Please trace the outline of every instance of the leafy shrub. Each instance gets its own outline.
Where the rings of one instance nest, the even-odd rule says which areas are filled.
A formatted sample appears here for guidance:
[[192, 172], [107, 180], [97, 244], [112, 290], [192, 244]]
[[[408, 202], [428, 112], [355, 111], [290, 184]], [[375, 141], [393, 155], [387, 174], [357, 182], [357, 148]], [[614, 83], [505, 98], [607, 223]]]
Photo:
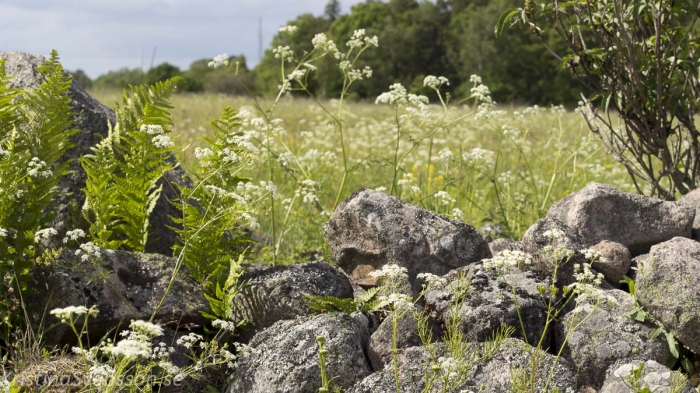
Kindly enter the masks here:
[[[642, 0], [571, 1], [567, 2], [548, 1], [538, 2], [526, 1], [525, 7], [503, 13], [496, 31], [502, 31], [507, 24], [519, 23], [529, 28], [547, 47], [553, 55], [585, 82], [592, 94], [581, 103], [585, 117], [591, 130], [600, 137], [607, 151], [625, 166], [638, 191], [671, 200], [675, 199], [677, 193], [684, 194], [700, 186], [700, 134], [695, 124], [700, 88], [698, 69], [700, 62], [695, 24], [698, 16], [695, 3], [685, 0], [669, 2], [657, 2]], [[544, 32], [544, 27], [553, 29], [566, 44], [566, 52], [554, 50]], [[611, 110], [619, 115], [620, 125]]]

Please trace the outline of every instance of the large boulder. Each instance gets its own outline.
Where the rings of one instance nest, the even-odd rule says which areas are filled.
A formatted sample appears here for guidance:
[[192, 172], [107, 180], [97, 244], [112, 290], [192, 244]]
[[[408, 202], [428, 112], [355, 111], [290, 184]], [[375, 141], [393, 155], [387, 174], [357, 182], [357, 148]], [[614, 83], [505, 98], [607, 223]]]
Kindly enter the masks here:
[[302, 264], [295, 264], [287, 266], [254, 266], [250, 268], [240, 277], [239, 281], [247, 283], [243, 291], [236, 295], [233, 304], [233, 310], [239, 319], [247, 319], [251, 322], [244, 330], [244, 339], [252, 337], [255, 333], [271, 325], [280, 320], [309, 315], [316, 313], [308, 306], [306, 295], [325, 296], [330, 296], [338, 298], [353, 298], [353, 289], [347, 276], [340, 270], [324, 262], [311, 262]]
[[[555, 356], [536, 349], [517, 339], [508, 339], [494, 352], [487, 355], [484, 344], [467, 344], [473, 354], [474, 363], [466, 366], [467, 370], [456, 371], [459, 376], [452, 376], [449, 380], [450, 386], [448, 391], [499, 392], [513, 391], [513, 381], [519, 382], [519, 387], [529, 379], [533, 357], [539, 361], [533, 379], [532, 391], [544, 392], [544, 386], [548, 386], [546, 392], [560, 391], [566, 393], [574, 393], [576, 387], [574, 374], [568, 366], [566, 361], [561, 359], [557, 362]], [[424, 346], [410, 348], [400, 354], [398, 364], [399, 385], [404, 392], [420, 392], [426, 388], [426, 373], [432, 377], [431, 392], [442, 392], [444, 373], [452, 373], [457, 370], [450, 367], [450, 357], [447, 353], [443, 344], [436, 344], [432, 352], [438, 358], [434, 360]], [[347, 393], [363, 393], [396, 392], [396, 384], [393, 367], [386, 367], [383, 371], [376, 372], [353, 386]], [[550, 370], [553, 378], [548, 382]]]
[[571, 284], [576, 281], [574, 267], [587, 261], [585, 257], [580, 251], [585, 248], [583, 240], [578, 235], [575, 230], [559, 220], [554, 218], [547, 217], [538, 221], [529, 228], [523, 236], [522, 245], [522, 250], [532, 256], [532, 264], [521, 268], [531, 270], [546, 278], [556, 278], [556, 284], [561, 287]]
[[676, 202], [670, 202], [635, 194], [625, 193], [610, 185], [593, 183], [555, 203], [549, 210], [547, 217], [555, 218], [576, 229], [587, 247], [593, 246], [603, 240], [609, 240], [625, 245], [634, 256], [647, 252], [651, 246], [678, 236], [683, 237], [690, 237], [695, 215], [695, 208]]
[[[90, 148], [96, 145], [108, 132], [108, 121], [115, 125], [116, 119], [114, 111], [88, 95], [77, 83], [73, 82], [69, 92], [74, 113], [74, 127], [80, 131], [70, 138], [75, 147], [68, 150], [59, 162], [69, 161], [68, 169], [72, 172], [59, 181], [59, 191], [50, 209], [54, 216], [52, 226], [60, 233], [56, 238], [60, 239], [66, 231], [81, 227], [84, 223], [74, 221], [81, 218], [80, 210], [86, 200], [82, 191], [85, 186], [86, 176], [79, 162], [80, 157], [91, 152]], [[174, 184], [189, 184], [190, 182], [182, 168], [179, 167], [167, 173], [160, 182], [163, 186], [163, 191], [150, 217], [149, 240], [146, 248], [147, 252], [171, 255], [176, 236], [171, 227], [175, 225], [169, 216], [178, 216], [178, 212], [169, 201], [175, 200], [179, 195], [177, 188]], [[0, 52], [0, 59], [5, 60], [5, 67], [7, 75], [13, 78], [10, 82], [11, 87], [33, 90], [41, 84], [41, 78], [37, 68], [44, 63], [45, 57], [19, 52]]]
[[366, 189], [361, 189], [354, 192], [340, 204], [324, 228], [325, 234], [333, 256], [341, 268], [359, 280], [358, 273], [369, 266], [373, 269], [378, 269], [387, 264], [395, 264], [407, 268], [414, 291], [420, 291], [420, 284], [415, 279], [417, 274], [424, 272], [443, 275], [452, 270], [491, 256], [488, 245], [476, 229], [469, 225], [423, 210], [384, 193]]
[[631, 255], [628, 249], [621, 244], [606, 240], [604, 240], [590, 248], [597, 252], [606, 259], [606, 263], [598, 263], [594, 265], [595, 270], [603, 274], [607, 282], [617, 288], [620, 288], [620, 282], [628, 273], [632, 265]]
[[254, 350], [253, 354], [240, 359], [239, 365], [225, 393], [317, 393], [321, 385], [321, 376], [319, 362], [319, 346], [316, 338], [322, 335], [325, 339], [325, 348], [328, 352], [326, 359], [327, 376], [332, 379], [332, 384], [346, 389], [370, 374], [372, 370], [364, 350], [369, 338], [367, 327], [350, 316], [342, 313], [328, 313], [291, 320], [280, 321], [255, 336], [249, 344]]
[[689, 206], [695, 209], [695, 217], [693, 223], [692, 238], [696, 240], [700, 240], [700, 189], [695, 189], [682, 197], [679, 202]]
[[[635, 361], [623, 364], [617, 364], [613, 366], [608, 370], [606, 379], [600, 393], [636, 393], [642, 391], [647, 391], [657, 393], [695, 393], [696, 391], [681, 372], [671, 370], [665, 366], [654, 361]], [[641, 376], [634, 382], [638, 385], [634, 389], [629, 380], [630, 378], [634, 381], [635, 370], [641, 368]], [[645, 388], [649, 390], [641, 390]]]
[[[158, 307], [169, 286], [176, 264], [176, 259], [157, 254], [134, 253], [123, 251], [99, 250], [99, 260], [84, 260], [73, 251], [63, 251], [51, 265], [36, 265], [31, 272], [38, 285], [25, 298], [31, 321], [38, 325], [44, 319], [50, 325], [59, 322], [53, 317], [44, 313], [54, 309], [72, 306], [96, 306], [99, 312], [96, 318], [90, 318], [89, 323], [90, 342], [97, 342], [114, 329], [127, 328], [131, 320], [149, 320], [155, 312], [154, 321], [166, 325], [191, 324], [204, 325], [207, 321], [200, 312], [211, 312], [201, 288], [187, 276], [187, 269], [183, 266], [175, 278], [162, 305]], [[76, 343], [76, 335], [64, 324], [57, 324], [54, 328], [47, 331], [43, 338], [49, 343], [61, 345]]]
[[665, 364], [669, 352], [661, 340], [649, 340], [649, 334], [652, 327], [635, 321], [626, 316], [635, 306], [631, 297], [628, 293], [618, 290], [605, 291], [598, 289], [589, 294], [580, 295], [572, 305], [571, 311], [557, 321], [555, 339], [557, 348], [564, 346], [563, 355], [578, 372], [578, 385], [600, 389], [605, 379], [605, 372], [610, 366], [618, 362], [629, 362], [635, 360], [654, 360]]
[[674, 334], [679, 341], [696, 353], [700, 353], [700, 243], [690, 239], [679, 237], [652, 247], [648, 257], [639, 261], [636, 282], [636, 297], [640, 305]]
[[[465, 340], [483, 342], [491, 339], [495, 331], [503, 325], [515, 327], [514, 336], [523, 338], [523, 326], [529, 343], [538, 343], [544, 334], [543, 348], [549, 347], [551, 335], [544, 331], [546, 320], [546, 311], [542, 296], [538, 291], [538, 285], [548, 285], [545, 281], [539, 280], [537, 276], [530, 272], [522, 272], [516, 269], [499, 273], [491, 269], [486, 269], [480, 262], [451, 273], [446, 277], [452, 281], [447, 288], [428, 290], [425, 295], [426, 307], [433, 312], [439, 325], [446, 325], [452, 320], [457, 320]], [[468, 291], [464, 294], [460, 294], [467, 283]], [[459, 300], [455, 299], [455, 293], [464, 298]], [[457, 316], [453, 315], [453, 311], [459, 312]]]
[[[387, 365], [391, 365], [393, 361], [394, 333], [394, 316], [397, 312], [393, 312], [386, 318], [381, 323], [375, 332], [371, 335], [367, 351], [372, 366], [375, 371], [381, 370]], [[399, 311], [399, 316], [396, 325], [396, 347], [400, 352], [409, 348], [422, 345], [422, 340], [419, 333], [419, 326], [417, 318], [420, 314], [420, 310], [417, 306], [412, 310], [407, 310]], [[426, 320], [431, 342], [440, 338], [441, 333], [438, 327], [431, 319]]]

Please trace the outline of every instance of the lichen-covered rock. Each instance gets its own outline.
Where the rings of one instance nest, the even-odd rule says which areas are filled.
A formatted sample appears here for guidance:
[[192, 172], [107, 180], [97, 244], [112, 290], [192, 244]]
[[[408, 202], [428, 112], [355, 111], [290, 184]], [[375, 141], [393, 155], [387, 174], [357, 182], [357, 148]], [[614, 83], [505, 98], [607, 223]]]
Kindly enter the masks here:
[[598, 263], [594, 264], [595, 270], [603, 274], [607, 282], [616, 287], [620, 287], [620, 281], [629, 271], [632, 264], [631, 255], [628, 249], [621, 244], [606, 240], [604, 240], [590, 248], [596, 251], [608, 261], [605, 263]]
[[[58, 162], [70, 161], [68, 168], [71, 172], [58, 182], [59, 191], [50, 209], [55, 215], [51, 226], [59, 232], [58, 240], [66, 231], [80, 227], [80, 222], [74, 222], [74, 217], [81, 218], [80, 211], [85, 199], [82, 190], [85, 186], [86, 176], [79, 160], [81, 156], [92, 153], [90, 149], [108, 134], [108, 121], [115, 125], [116, 119], [114, 111], [89, 96], [75, 81], [69, 91], [72, 107], [74, 111], [74, 127], [80, 131], [71, 137], [71, 141], [74, 145]], [[175, 200], [180, 195], [174, 184], [191, 184], [183, 169], [178, 167], [165, 175], [158, 185], [163, 185], [163, 191], [150, 218], [149, 239], [145, 252], [171, 255], [177, 237], [171, 228], [175, 225], [170, 216], [178, 217], [179, 213], [169, 201]], [[32, 90], [40, 85], [41, 78], [37, 68], [44, 63], [45, 57], [19, 52], [0, 52], [0, 58], [5, 60], [6, 74], [11, 77], [10, 87]]]
[[624, 315], [634, 308], [632, 298], [628, 293], [618, 290], [605, 291], [598, 289], [593, 294], [581, 295], [575, 302], [571, 311], [557, 321], [555, 338], [556, 348], [564, 347], [563, 356], [569, 360], [578, 373], [578, 384], [600, 389], [605, 379], [605, 372], [612, 365], [618, 362], [629, 362], [633, 360], [653, 360], [664, 363], [668, 356], [668, 351], [662, 341], [649, 339], [651, 327], [633, 320]]
[[558, 219], [570, 227], [575, 228], [587, 247], [592, 246], [603, 240], [609, 240], [625, 245], [634, 256], [647, 252], [651, 246], [678, 236], [683, 237], [690, 237], [695, 213], [695, 209], [686, 205], [675, 202], [670, 202], [635, 194], [625, 193], [610, 185], [592, 183], [582, 189], [571, 194], [557, 202], [550, 208], [547, 217]]
[[499, 238], [492, 241], [488, 243], [489, 248], [492, 254], [492, 255], [496, 255], [503, 251], [507, 250], [512, 251], [522, 251], [522, 247], [523, 247], [521, 242], [515, 241], [508, 239], [503, 238]]
[[683, 204], [687, 205], [695, 209], [695, 217], [693, 222], [692, 237], [695, 240], [700, 240], [700, 189], [695, 189], [682, 197], [679, 202]]
[[[464, 288], [465, 280], [468, 284], [468, 289], [459, 309], [460, 328], [466, 340], [482, 342], [490, 339], [495, 331], [503, 325], [515, 327], [514, 337], [524, 337], [518, 315], [518, 308], [529, 343], [538, 343], [542, 335], [546, 321], [546, 312], [543, 300], [537, 288], [538, 285], [546, 285], [546, 282], [539, 280], [535, 274], [514, 269], [502, 275], [484, 267], [482, 263], [476, 263], [445, 276], [451, 280], [450, 286], [443, 289], [428, 290], [425, 295], [426, 307], [433, 311], [437, 324], [444, 325], [453, 318], [451, 310], [455, 308], [455, 292], [460, 293], [460, 287]], [[544, 342], [544, 347], [549, 346], [551, 335], [547, 332]], [[517, 299], [517, 309], [514, 294]]]
[[[532, 255], [533, 264], [522, 268], [532, 270], [544, 277], [551, 278], [556, 270], [557, 286], [565, 286], [575, 282], [574, 265], [588, 262], [580, 251], [585, 248], [583, 241], [578, 235], [575, 230], [557, 219], [548, 217], [538, 221], [529, 228], [523, 236], [522, 245], [523, 251]], [[572, 251], [571, 255], [560, 255], [556, 261], [553, 253], [546, 251], [549, 247]], [[558, 237], [552, 237], [551, 233], [559, 233]], [[555, 270], [555, 261], [559, 267]]]
[[[466, 373], [458, 386], [451, 386], [449, 391], [498, 392], [510, 392], [515, 378], [521, 385], [525, 380], [529, 380], [529, 372], [533, 355], [540, 361], [535, 369], [534, 386], [530, 387], [532, 391], [543, 392], [556, 357], [538, 350], [517, 339], [508, 339], [496, 352], [485, 358], [484, 344], [470, 344], [476, 360]], [[432, 359], [425, 347], [412, 347], [399, 354], [399, 384], [402, 390], [408, 392], [420, 392], [426, 388], [426, 370], [432, 377], [431, 392], [442, 392], [444, 372], [440, 368], [436, 375], [430, 372], [440, 359]], [[386, 367], [383, 371], [376, 372], [353, 386], [347, 393], [363, 393], [396, 392], [395, 379], [392, 367]], [[575, 375], [568, 366], [566, 360], [560, 359], [553, 370], [552, 378], [547, 387], [546, 392], [560, 391], [566, 393], [575, 393]], [[443, 344], [437, 344], [433, 350], [438, 358], [449, 358]], [[451, 384], [456, 381], [452, 377]]]
[[[393, 326], [394, 314], [392, 313], [381, 323], [376, 331], [371, 336], [369, 343], [367, 352], [372, 366], [375, 371], [381, 370], [388, 364], [392, 364], [393, 360]], [[408, 348], [422, 345], [421, 339], [418, 333], [418, 325], [415, 313], [421, 312], [417, 307], [413, 310], [399, 311], [400, 316], [397, 320], [396, 345], [398, 350], [402, 351]], [[432, 342], [440, 338], [440, 331], [433, 321], [427, 320], [428, 327], [432, 333]]]
[[[99, 311], [98, 317], [89, 319], [90, 342], [98, 342], [106, 333], [120, 326], [126, 329], [131, 319], [149, 320], [166, 292], [176, 264], [176, 259], [156, 254], [148, 254], [109, 250], [101, 250], [99, 260], [94, 264], [75, 255], [75, 251], [64, 251], [52, 265], [38, 265], [33, 268], [32, 275], [38, 284], [26, 297], [30, 319], [37, 324], [45, 317], [51, 325], [56, 322], [53, 316], [43, 315], [46, 310], [71, 306], [96, 306]], [[182, 324], [194, 323], [200, 325], [207, 322], [200, 312], [211, 312], [200, 287], [187, 276], [187, 269], [183, 266], [174, 281], [163, 304], [155, 315], [154, 321], [163, 324], [169, 323]], [[43, 336], [51, 344], [72, 344], [76, 342], [75, 334], [64, 324], [59, 324]]]
[[[635, 361], [623, 364], [617, 364], [613, 366], [608, 370], [606, 379], [600, 393], [635, 393], [640, 391], [644, 388], [648, 388], [650, 392], [659, 393], [695, 393], [696, 391], [681, 372], [671, 370], [665, 366], [654, 361], [649, 361]], [[637, 389], [633, 388], [628, 380], [633, 374], [635, 368], [642, 366], [641, 378], [636, 381], [637, 385]]]
[[700, 243], [690, 239], [679, 237], [652, 247], [648, 257], [639, 262], [636, 285], [636, 297], [639, 303], [651, 315], [657, 319], [674, 334], [678, 340], [696, 353], [700, 353]]
[[391, 196], [373, 190], [361, 189], [351, 194], [346, 200], [339, 205], [324, 229], [333, 257], [341, 268], [358, 280], [363, 279], [357, 275], [363, 266], [370, 266], [376, 270], [387, 264], [396, 264], [407, 268], [415, 293], [420, 290], [420, 284], [415, 281], [417, 273], [426, 272], [442, 276], [451, 270], [491, 256], [488, 246], [476, 229], [469, 225], [428, 212]]
[[328, 313], [291, 320], [280, 321], [255, 336], [249, 344], [256, 352], [239, 360], [239, 365], [226, 391], [228, 393], [318, 393], [321, 383], [319, 360], [319, 347], [316, 339], [319, 335], [325, 337], [325, 348], [328, 352], [326, 359], [327, 374], [329, 378], [333, 378], [332, 384], [346, 389], [373, 372], [364, 351], [369, 337], [367, 327], [359, 323], [350, 316], [342, 313]]
[[272, 325], [279, 320], [288, 319], [315, 313], [308, 305], [305, 295], [330, 296], [341, 298], [353, 298], [353, 288], [345, 274], [338, 269], [324, 262], [312, 262], [301, 264], [294, 264], [287, 266], [255, 266], [247, 270], [240, 278], [240, 282], [247, 282], [246, 288], [234, 298], [234, 310], [241, 319], [245, 318], [251, 321], [245, 332], [245, 337], [250, 338], [257, 332]]

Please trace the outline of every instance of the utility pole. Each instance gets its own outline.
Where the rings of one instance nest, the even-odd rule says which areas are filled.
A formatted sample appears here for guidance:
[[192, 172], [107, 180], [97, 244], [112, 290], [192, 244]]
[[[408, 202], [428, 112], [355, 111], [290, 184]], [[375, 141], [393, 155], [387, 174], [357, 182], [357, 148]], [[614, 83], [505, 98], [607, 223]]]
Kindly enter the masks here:
[[262, 22], [262, 18], [260, 15], [259, 20], [259, 24], [258, 45], [258, 50], [259, 62], [262, 62], [263, 54], [263, 37]]

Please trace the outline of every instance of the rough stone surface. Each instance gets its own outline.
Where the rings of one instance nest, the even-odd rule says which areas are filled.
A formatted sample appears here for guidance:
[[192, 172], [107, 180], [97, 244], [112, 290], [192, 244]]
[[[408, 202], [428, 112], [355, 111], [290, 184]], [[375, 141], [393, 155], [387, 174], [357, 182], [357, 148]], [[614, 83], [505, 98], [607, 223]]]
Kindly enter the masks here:
[[[96, 264], [82, 260], [72, 251], [64, 251], [53, 265], [36, 265], [31, 274], [39, 284], [26, 298], [31, 320], [38, 324], [44, 316], [50, 325], [56, 322], [55, 317], [43, 314], [47, 310], [72, 306], [96, 306], [99, 311], [98, 317], [89, 321], [90, 342], [97, 342], [107, 333], [119, 327], [126, 328], [131, 319], [149, 320], [164, 295], [172, 276], [176, 261], [172, 258], [156, 254], [133, 253], [124, 251], [101, 250], [101, 260]], [[211, 312], [202, 290], [196, 283], [187, 277], [187, 269], [183, 266], [162, 306], [155, 316], [155, 321], [162, 324], [203, 324], [207, 321], [199, 312]], [[73, 344], [76, 339], [74, 333], [64, 324], [59, 324], [44, 335], [50, 344]]]
[[[71, 137], [74, 147], [68, 150], [60, 162], [70, 160], [69, 169], [71, 173], [61, 179], [58, 184], [59, 190], [53, 204], [49, 209], [55, 214], [52, 225], [60, 234], [56, 238], [60, 239], [65, 231], [80, 227], [84, 223], [74, 221], [73, 216], [83, 220], [80, 211], [85, 199], [82, 190], [85, 186], [86, 176], [79, 162], [80, 156], [91, 153], [90, 148], [96, 145], [108, 133], [108, 122], [115, 123], [116, 119], [114, 111], [89, 96], [75, 81], [69, 91], [74, 112], [74, 127], [80, 131]], [[151, 216], [150, 237], [146, 248], [147, 252], [172, 255], [171, 249], [176, 239], [175, 233], [169, 228], [175, 225], [169, 216], [177, 216], [178, 212], [168, 201], [175, 200], [179, 194], [173, 183], [190, 184], [183, 169], [178, 167], [167, 174], [159, 183], [163, 185], [163, 191]], [[13, 78], [10, 82], [11, 87], [32, 90], [42, 83], [37, 68], [44, 63], [45, 57], [18, 52], [0, 52], [0, 59], [5, 59], [5, 67], [7, 75]]]
[[648, 257], [639, 262], [636, 285], [636, 298], [648, 313], [656, 318], [673, 333], [678, 340], [696, 353], [700, 353], [700, 243], [690, 239], [679, 237], [652, 247]]
[[253, 355], [241, 359], [226, 393], [317, 393], [321, 385], [317, 336], [325, 336], [325, 347], [328, 351], [326, 365], [329, 378], [333, 378], [332, 384], [344, 388], [348, 388], [371, 373], [372, 369], [364, 351], [369, 335], [367, 328], [348, 315], [341, 313], [329, 313], [292, 320], [280, 321], [255, 336], [250, 344], [256, 350]]
[[679, 202], [689, 206], [695, 209], [695, 217], [693, 222], [692, 237], [695, 240], [700, 240], [700, 189], [696, 189], [683, 196]]
[[[587, 261], [580, 251], [585, 248], [583, 241], [573, 229], [557, 219], [548, 217], [538, 221], [529, 228], [524, 235], [522, 241], [523, 251], [532, 255], [533, 262], [531, 266], [526, 266], [523, 268], [532, 270], [544, 277], [551, 278], [554, 274], [554, 261], [553, 257], [545, 252], [545, 247], [563, 248], [575, 252], [570, 258], [564, 258], [558, 261], [560, 266], [557, 270], [557, 284], [561, 287], [575, 282], [574, 271], [574, 265], [583, 263]], [[556, 239], [552, 239], [544, 235], [548, 231], [562, 231], [564, 235]]]
[[[635, 360], [653, 360], [664, 363], [669, 355], [664, 343], [659, 340], [649, 340], [650, 326], [635, 321], [624, 315], [635, 307], [631, 297], [628, 293], [618, 290], [595, 290], [595, 298], [584, 294], [576, 300], [571, 311], [557, 322], [555, 336], [556, 348], [564, 347], [563, 356], [570, 361], [573, 367], [578, 373], [578, 384], [600, 389], [605, 379], [605, 372], [612, 365], [619, 361], [628, 362]], [[571, 326], [576, 326], [573, 332], [569, 332]], [[568, 342], [563, 343], [568, 334]], [[604, 299], [598, 303], [598, 299]]]
[[353, 298], [353, 288], [348, 279], [342, 271], [324, 262], [311, 262], [302, 264], [295, 264], [287, 266], [254, 266], [248, 269], [239, 280], [248, 283], [245, 289], [235, 297], [234, 308], [242, 318], [250, 319], [251, 323], [242, 332], [244, 340], [250, 338], [257, 332], [272, 325], [279, 320], [290, 319], [315, 313], [307, 304], [305, 294], [321, 296], [331, 296], [341, 298]]
[[672, 371], [665, 366], [654, 361], [634, 361], [623, 364], [617, 364], [613, 366], [608, 370], [606, 379], [600, 393], [634, 393], [638, 391], [631, 388], [627, 379], [632, 375], [634, 367], [639, 367], [643, 362], [642, 376], [638, 383], [640, 388], [648, 387], [650, 392], [659, 393], [695, 393], [696, 391], [691, 384], [684, 380], [682, 374], [677, 371]]
[[[376, 331], [371, 336], [367, 352], [372, 366], [375, 371], [382, 370], [387, 364], [391, 364], [393, 360], [393, 314], [391, 314], [381, 323]], [[398, 318], [396, 339], [397, 337], [397, 348], [401, 351], [411, 347], [420, 346], [422, 342], [418, 333], [418, 325], [413, 313], [421, 311], [416, 308], [415, 310], [406, 312]], [[432, 337], [434, 341], [440, 338], [440, 332], [438, 327], [431, 321], [429, 321], [429, 326], [432, 330]]]
[[670, 202], [635, 194], [625, 193], [609, 185], [593, 183], [555, 203], [549, 210], [547, 217], [555, 218], [576, 229], [587, 247], [592, 246], [603, 240], [609, 240], [625, 245], [634, 256], [647, 252], [652, 245], [663, 242], [677, 236], [690, 237], [695, 213], [694, 208], [675, 202]]
[[[547, 284], [530, 272], [521, 272], [515, 269], [502, 275], [483, 267], [482, 263], [476, 263], [446, 276], [452, 280], [449, 288], [430, 290], [425, 295], [426, 307], [433, 311], [438, 324], [443, 325], [452, 318], [451, 308], [454, 308], [456, 290], [466, 279], [469, 283], [469, 289], [459, 310], [461, 320], [460, 327], [466, 340], [482, 342], [490, 339], [496, 329], [500, 328], [502, 324], [515, 327], [514, 337], [523, 337], [522, 331], [512, 290], [514, 287], [520, 313], [529, 342], [539, 342], [542, 335], [546, 320], [545, 306], [537, 289], [538, 284]], [[543, 343], [545, 348], [549, 345], [551, 336], [548, 334]], [[459, 275], [466, 278], [458, 278]]]
[[506, 250], [513, 251], [522, 251], [522, 247], [523, 247], [521, 242], [515, 241], [508, 239], [502, 238], [494, 240], [488, 244], [490, 250], [492, 255], [496, 255], [501, 252]]
[[[531, 359], [536, 350], [519, 340], [510, 338], [493, 356], [482, 362], [478, 362], [472, 366], [465, 380], [454, 391], [458, 392], [462, 391], [507, 392], [511, 391], [511, 379], [515, 370], [529, 370]], [[431, 360], [429, 355], [424, 347], [414, 347], [408, 349], [399, 355], [399, 380], [402, 391], [411, 392], [421, 392], [426, 386], [425, 376], [426, 370], [430, 370]], [[356, 384], [346, 393], [362, 393], [395, 392], [395, 380], [392, 367], [388, 367], [383, 370], [375, 373]], [[575, 379], [574, 374], [567, 365], [566, 360], [560, 360], [554, 369], [553, 377], [546, 391], [550, 392], [557, 388], [566, 393], [575, 393]], [[555, 357], [542, 351], [538, 351], [541, 361], [540, 365], [536, 370], [536, 374], [534, 391], [543, 392], [549, 371], [554, 363]], [[442, 391], [442, 381], [440, 377], [432, 385], [431, 391]], [[481, 357], [484, 353], [483, 344], [473, 344], [474, 349]], [[438, 344], [436, 350], [438, 356], [445, 356], [444, 345]]]
[[600, 253], [607, 261], [607, 263], [598, 263], [593, 266], [595, 270], [603, 274], [607, 282], [616, 287], [620, 287], [620, 281], [624, 276], [628, 274], [632, 264], [631, 255], [628, 249], [624, 246], [618, 243], [604, 240], [590, 248]]
[[415, 292], [420, 291], [420, 284], [414, 281], [417, 273], [426, 272], [443, 275], [452, 270], [491, 256], [488, 246], [476, 229], [469, 225], [425, 211], [391, 196], [373, 190], [361, 189], [351, 194], [335, 211], [324, 229], [333, 257], [341, 268], [358, 279], [357, 273], [364, 264], [379, 270], [385, 264], [394, 263], [407, 268]]

